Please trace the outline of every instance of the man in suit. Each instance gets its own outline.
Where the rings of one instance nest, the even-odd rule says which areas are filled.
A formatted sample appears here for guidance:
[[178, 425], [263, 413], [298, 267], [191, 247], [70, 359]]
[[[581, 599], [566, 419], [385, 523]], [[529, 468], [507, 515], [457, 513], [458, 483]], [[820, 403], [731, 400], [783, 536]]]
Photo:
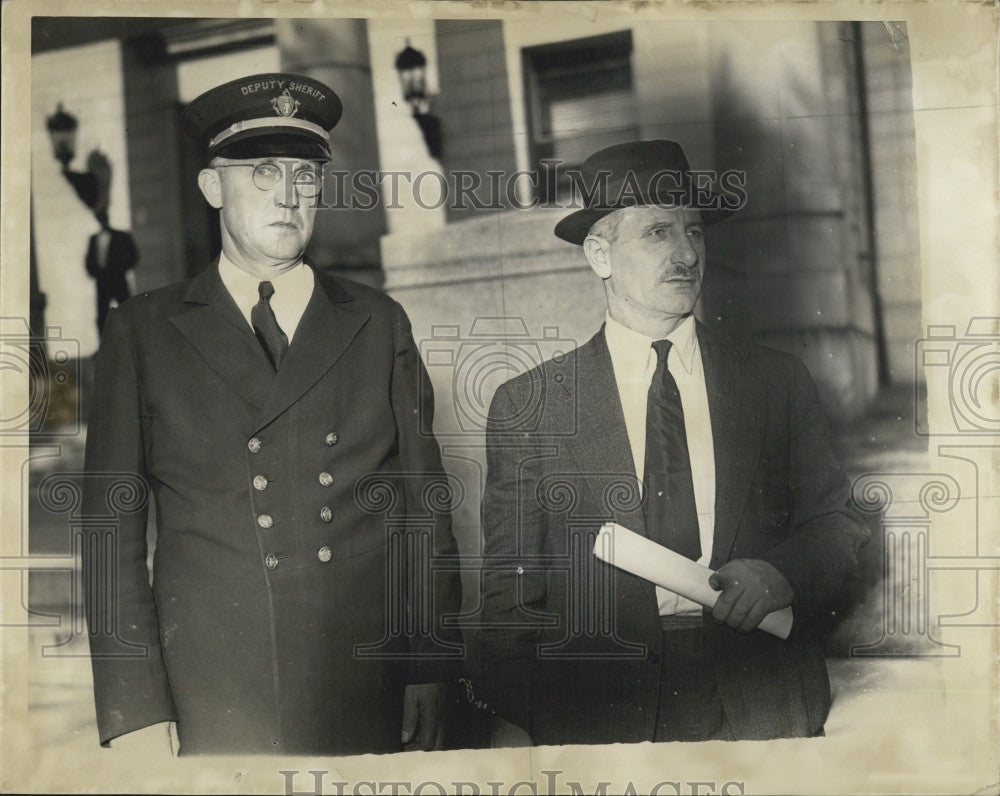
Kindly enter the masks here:
[[[607, 305], [606, 323], [588, 343], [502, 385], [493, 399], [487, 433], [488, 472], [483, 503], [482, 625], [474, 653], [479, 696], [498, 714], [494, 745], [770, 738], [820, 735], [830, 706], [830, 689], [814, 621], [837, 595], [867, 534], [849, 506], [848, 486], [831, 450], [815, 386], [801, 362], [790, 355], [713, 333], [693, 317], [705, 270], [704, 228], [729, 214], [726, 199], [696, 186], [680, 145], [669, 141], [641, 141], [610, 147], [590, 156], [581, 169], [585, 185], [596, 186], [585, 207], [560, 220], [555, 234], [579, 246], [604, 285]], [[710, 611], [594, 556], [594, 536], [605, 521], [615, 521], [715, 571], [709, 583], [720, 594]], [[787, 641], [756, 628], [766, 615], [789, 605], [795, 616]]]
[[138, 262], [138, 254], [133, 237], [129, 232], [111, 228], [108, 221], [107, 209], [101, 209], [95, 214], [101, 226], [100, 231], [89, 237], [85, 263], [87, 272], [95, 280], [97, 292], [97, 322], [99, 334], [103, 334], [104, 325], [112, 300], [121, 305], [130, 295], [126, 275]]
[[207, 92], [188, 105], [181, 120], [206, 153], [198, 184], [207, 201], [220, 212], [222, 251], [217, 261], [188, 281], [133, 297], [109, 315], [98, 358], [86, 454], [85, 513], [106, 518], [127, 484], [139, 492], [148, 487], [156, 509], [156, 542], [151, 574], [147, 569], [147, 510], [140, 496], [101, 530], [112, 542], [85, 547], [84, 568], [100, 742], [104, 745], [176, 725], [181, 753], [354, 754], [436, 746], [443, 682], [463, 653], [455, 635], [442, 628], [441, 614], [459, 610], [460, 588], [454, 573], [434, 577], [404, 551], [428, 549], [437, 556], [455, 555], [439, 449], [431, 433], [432, 397], [405, 312], [394, 300], [375, 290], [314, 270], [302, 257], [314, 226], [322, 164], [330, 159], [329, 131], [341, 116], [341, 101], [326, 84], [293, 74], [265, 74], [235, 80]]

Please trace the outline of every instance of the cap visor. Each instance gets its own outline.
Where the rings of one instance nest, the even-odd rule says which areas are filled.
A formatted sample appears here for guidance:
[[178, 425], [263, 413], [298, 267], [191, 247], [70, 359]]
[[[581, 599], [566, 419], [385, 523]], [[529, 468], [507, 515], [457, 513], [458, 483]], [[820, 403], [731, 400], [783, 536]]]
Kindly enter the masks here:
[[238, 133], [208, 152], [208, 158], [219, 157], [238, 159], [245, 159], [265, 157], [285, 157], [312, 160], [330, 161], [331, 155], [329, 145], [315, 136], [304, 134], [291, 134], [286, 129], [278, 133], [263, 131], [247, 131], [242, 134]]

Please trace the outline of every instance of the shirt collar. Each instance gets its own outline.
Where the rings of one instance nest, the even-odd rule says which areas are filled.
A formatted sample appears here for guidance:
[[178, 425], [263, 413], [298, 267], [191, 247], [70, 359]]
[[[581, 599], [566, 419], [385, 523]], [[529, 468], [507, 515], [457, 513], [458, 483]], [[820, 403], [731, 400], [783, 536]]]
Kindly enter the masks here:
[[[618, 352], [641, 352], [645, 357], [655, 339], [622, 325], [607, 313], [605, 321], [606, 325], [605, 332], [609, 348], [614, 354]], [[672, 350], [676, 351], [682, 366], [687, 373], [692, 373], [698, 348], [695, 319], [693, 315], [689, 315], [666, 337], [673, 345]]]
[[222, 281], [240, 307], [253, 306], [259, 299], [258, 287], [261, 281], [270, 281], [275, 288], [276, 294], [289, 287], [296, 289], [308, 282], [311, 289], [312, 276], [302, 260], [294, 266], [279, 274], [270, 275], [266, 280], [257, 277], [233, 264], [224, 253], [220, 252], [218, 268]]

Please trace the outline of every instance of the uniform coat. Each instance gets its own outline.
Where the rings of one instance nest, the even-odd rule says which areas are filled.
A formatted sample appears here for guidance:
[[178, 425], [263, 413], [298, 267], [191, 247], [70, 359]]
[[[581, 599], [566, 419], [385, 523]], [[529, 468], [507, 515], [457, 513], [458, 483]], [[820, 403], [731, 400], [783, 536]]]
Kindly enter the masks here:
[[[484, 500], [483, 628], [476, 641], [475, 658], [480, 695], [504, 717], [528, 730], [538, 744], [637, 742], [654, 738], [661, 667], [670, 665], [669, 655], [660, 656], [663, 636], [653, 584], [600, 562], [592, 553], [594, 536], [602, 523], [612, 519], [641, 534], [645, 532], [641, 500], [604, 328], [586, 344], [502, 385], [493, 400], [487, 436], [488, 472]], [[832, 453], [815, 387], [802, 363], [794, 357], [759, 346], [726, 341], [698, 323], [715, 450], [716, 496], [712, 569], [736, 558], [760, 558], [777, 567], [795, 591], [795, 628], [786, 642], [757, 630], [745, 636], [704, 616], [714, 645], [719, 690], [727, 718], [737, 737], [757, 739], [813, 735], [821, 730], [831, 704], [825, 661], [809, 621], [837, 594], [867, 533], [849, 508], [847, 484]]]
[[[107, 509], [98, 474], [137, 474], [149, 484], [156, 512], [156, 546], [151, 587], [146, 564], [146, 511], [120, 515], [113, 529], [116, 638], [101, 631], [99, 592], [108, 588], [108, 563], [84, 555], [96, 703], [101, 742], [156, 722], [177, 719], [182, 754], [245, 752], [328, 754], [397, 751], [400, 747], [402, 693], [407, 682], [436, 681], [445, 675], [438, 666], [412, 662], [412, 653], [461, 655], [461, 648], [441, 642], [440, 614], [459, 608], [459, 583], [453, 576], [435, 578], [433, 601], [397, 601], [411, 558], [390, 559], [386, 518], [403, 537], [423, 531], [437, 555], [455, 555], [447, 505], [426, 497], [443, 479], [438, 446], [429, 432], [433, 408], [429, 384], [402, 307], [377, 291], [317, 272], [314, 292], [277, 375], [213, 266], [192, 280], [135, 297], [110, 314], [97, 363], [95, 393], [87, 440], [85, 507], [95, 517]], [[113, 657], [125, 642], [146, 650], [144, 657]], [[364, 656], [360, 644], [382, 654]]]

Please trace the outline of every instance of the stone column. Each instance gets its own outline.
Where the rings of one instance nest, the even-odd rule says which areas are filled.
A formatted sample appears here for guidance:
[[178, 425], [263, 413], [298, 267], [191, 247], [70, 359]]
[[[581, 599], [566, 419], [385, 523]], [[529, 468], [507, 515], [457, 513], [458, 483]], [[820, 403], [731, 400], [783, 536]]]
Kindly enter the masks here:
[[862, 411], [877, 389], [877, 359], [870, 277], [870, 235], [866, 227], [863, 170], [850, 42], [843, 42], [839, 23], [789, 23], [783, 31], [774, 24], [717, 25], [711, 38], [715, 168], [745, 170], [749, 203], [738, 215], [709, 233], [711, 277], [706, 280], [705, 319], [802, 357], [815, 379], [828, 410], [836, 418], [847, 419]]
[[[276, 19], [275, 31], [283, 70], [311, 76], [330, 85], [340, 97], [344, 106], [343, 117], [331, 134], [332, 159], [328, 169], [353, 174], [360, 170], [378, 171], [379, 160], [366, 23], [364, 19], [295, 19]], [[352, 279], [381, 287], [383, 280], [379, 250], [379, 239], [386, 231], [385, 211], [380, 203], [369, 209], [335, 206], [318, 210], [315, 231], [307, 254], [319, 268], [340, 272]], [[327, 205], [339, 204], [329, 192], [329, 184], [324, 200]]]
[[[205, 216], [207, 207], [196, 186], [196, 174], [203, 164], [199, 155], [195, 162], [185, 161], [183, 147], [195, 148], [180, 131], [177, 66], [172, 62], [148, 58], [148, 52], [156, 43], [145, 36], [122, 41], [122, 74], [125, 104], [125, 129], [128, 147], [128, 161], [112, 165], [128, 174], [132, 230], [139, 253], [139, 263], [134, 272], [137, 290], [151, 290], [191, 276], [206, 267], [216, 252], [211, 251], [203, 220], [191, 217], [195, 213]], [[112, 210], [121, 198], [112, 197]]]

